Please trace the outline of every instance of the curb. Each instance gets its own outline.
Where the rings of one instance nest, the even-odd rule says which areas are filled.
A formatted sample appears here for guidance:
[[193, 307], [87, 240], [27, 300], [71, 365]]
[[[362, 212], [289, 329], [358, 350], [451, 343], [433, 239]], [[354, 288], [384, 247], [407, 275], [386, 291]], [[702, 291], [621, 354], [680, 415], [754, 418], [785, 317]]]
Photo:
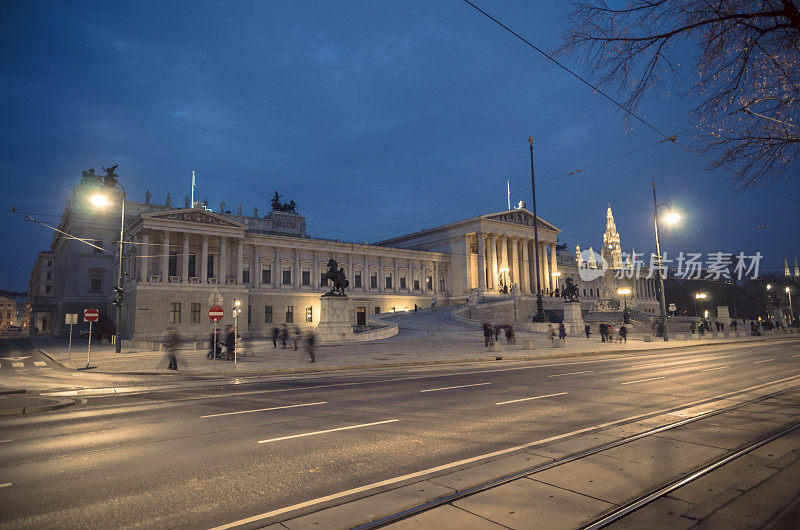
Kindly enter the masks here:
[[759, 342], [767, 340], [778, 340], [795, 339], [799, 337], [766, 337], [751, 340], [730, 342], [724, 341], [711, 341], [694, 343], [689, 346], [684, 345], [653, 349], [637, 349], [631, 350], [623, 349], [598, 350], [579, 352], [571, 352], [537, 355], [504, 355], [502, 350], [489, 357], [475, 357], [456, 359], [354, 365], [273, 369], [269, 370], [246, 370], [234, 372], [194, 371], [189, 370], [164, 372], [158, 371], [120, 371], [112, 372], [100, 371], [94, 372], [115, 375], [125, 375], [172, 376], [181, 375], [227, 377], [233, 377], [259, 375], [273, 375], [307, 373], [318, 373], [353, 370], [442, 365], [502, 361], [528, 361], [604, 355], [637, 354], [648, 352], [660, 352], [677, 350], [688, 347], [708, 347], [729, 344], [741, 344], [749, 342]]
[[4, 417], [26, 415], [38, 413], [49, 412], [66, 408], [78, 403], [78, 400], [66, 398], [57, 403], [45, 405], [39, 405], [28, 407], [22, 407], [13, 409], [5, 410], [0, 409], [0, 417]]

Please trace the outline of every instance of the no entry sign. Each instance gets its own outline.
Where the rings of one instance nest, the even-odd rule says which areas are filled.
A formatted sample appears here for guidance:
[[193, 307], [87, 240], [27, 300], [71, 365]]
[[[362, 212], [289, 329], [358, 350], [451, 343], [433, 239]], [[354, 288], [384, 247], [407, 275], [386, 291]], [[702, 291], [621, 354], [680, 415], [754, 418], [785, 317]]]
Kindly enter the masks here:
[[224, 311], [222, 307], [216, 305], [211, 307], [208, 311], [208, 315], [210, 320], [214, 322], [217, 322], [223, 319]]
[[83, 317], [84, 315], [84, 321], [89, 322], [93, 322], [98, 320], [99, 314], [98, 310], [93, 308], [89, 308], [84, 310]]

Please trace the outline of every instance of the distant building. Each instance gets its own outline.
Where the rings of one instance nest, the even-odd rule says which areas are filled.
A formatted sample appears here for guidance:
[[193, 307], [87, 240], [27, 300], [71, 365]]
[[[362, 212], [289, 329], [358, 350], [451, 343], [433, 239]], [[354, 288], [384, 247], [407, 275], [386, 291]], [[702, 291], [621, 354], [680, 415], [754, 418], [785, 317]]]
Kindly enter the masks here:
[[16, 325], [15, 321], [16, 309], [16, 300], [8, 296], [0, 295], [0, 330], [3, 330], [12, 325]]
[[28, 284], [29, 288], [28, 292], [27, 317], [26, 321], [31, 332], [49, 334], [53, 332], [53, 322], [58, 309], [55, 303], [54, 292], [54, 253], [50, 249], [39, 253], [31, 273]]

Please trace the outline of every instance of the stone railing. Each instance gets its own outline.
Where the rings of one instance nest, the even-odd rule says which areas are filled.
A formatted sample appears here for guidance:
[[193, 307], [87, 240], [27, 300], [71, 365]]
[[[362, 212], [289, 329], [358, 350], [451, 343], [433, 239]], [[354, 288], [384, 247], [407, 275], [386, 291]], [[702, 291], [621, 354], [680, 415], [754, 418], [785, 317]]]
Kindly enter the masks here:
[[181, 283], [182, 281], [182, 277], [180, 276], [170, 276], [168, 277], [169, 283]]
[[207, 278], [207, 283], [212, 284], [216, 284], [217, 286], [220, 282], [219, 278], [213, 277], [209, 277], [211, 278]]
[[159, 274], [149, 274], [147, 277], [147, 281], [150, 283], [160, 283], [161, 281], [162, 276]]

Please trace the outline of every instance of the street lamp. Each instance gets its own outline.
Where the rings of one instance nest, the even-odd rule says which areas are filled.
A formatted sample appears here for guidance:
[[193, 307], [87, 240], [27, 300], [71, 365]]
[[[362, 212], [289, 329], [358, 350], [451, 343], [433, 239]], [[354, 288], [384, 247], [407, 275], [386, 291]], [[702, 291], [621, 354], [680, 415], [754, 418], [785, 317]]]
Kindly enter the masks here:
[[[115, 289], [115, 299], [113, 304], [116, 308], [116, 328], [115, 353], [121, 353], [122, 321], [123, 301], [124, 293], [122, 288], [123, 274], [122, 264], [123, 258], [123, 243], [126, 195], [126, 191], [123, 185], [117, 181], [116, 183], [122, 191], [119, 243], [118, 273], [117, 280], [117, 285]], [[92, 205], [98, 208], [104, 208], [110, 205], [111, 201], [106, 195], [98, 193], [90, 197], [90, 201]]]
[[695, 313], [699, 318], [698, 301], [703, 301], [708, 297], [707, 293], [696, 293], [695, 296], [695, 309], [696, 309]]
[[794, 320], [794, 316], [792, 304], [791, 294], [791, 290], [789, 286], [785, 287], [785, 291], [787, 294], [789, 303], [790, 315], [790, 325], [792, 324]]
[[767, 297], [767, 313], [768, 318], [772, 318], [773, 316], [771, 308], [772, 308], [772, 303], [771, 298], [769, 294], [769, 291], [771, 291], [773, 286], [771, 284], [767, 284], [766, 287], [767, 292], [768, 290]]
[[627, 307], [627, 296], [631, 294], [631, 288], [621, 288], [616, 291], [618, 295], [622, 296], [624, 305], [623, 318], [623, 322], [626, 324], [630, 324], [630, 316]]
[[537, 311], [534, 320], [540, 322], [547, 322], [548, 319], [544, 311], [540, 283], [540, 265], [539, 258], [538, 221], [535, 191], [534, 168], [533, 161], [533, 140], [531, 135], [529, 137], [531, 174], [532, 188], [532, 200], [534, 220], [534, 253], [536, 277], [536, 303]]
[[241, 311], [241, 301], [237, 298], [233, 298], [233, 306], [234, 332], [234, 363], [237, 364], [238, 348], [239, 344], [238, 333], [238, 317]]
[[680, 215], [676, 212], [672, 211], [671, 207], [665, 203], [658, 203], [656, 197], [655, 181], [651, 182], [653, 191], [654, 213], [654, 221], [656, 245], [658, 285], [660, 302], [660, 316], [663, 329], [663, 337], [664, 341], [668, 341], [666, 310], [665, 300], [664, 285], [662, 269], [662, 255], [660, 247], [658, 209], [660, 205], [669, 209], [669, 213], [665, 217], [664, 221], [668, 224], [674, 224], [680, 221]]

